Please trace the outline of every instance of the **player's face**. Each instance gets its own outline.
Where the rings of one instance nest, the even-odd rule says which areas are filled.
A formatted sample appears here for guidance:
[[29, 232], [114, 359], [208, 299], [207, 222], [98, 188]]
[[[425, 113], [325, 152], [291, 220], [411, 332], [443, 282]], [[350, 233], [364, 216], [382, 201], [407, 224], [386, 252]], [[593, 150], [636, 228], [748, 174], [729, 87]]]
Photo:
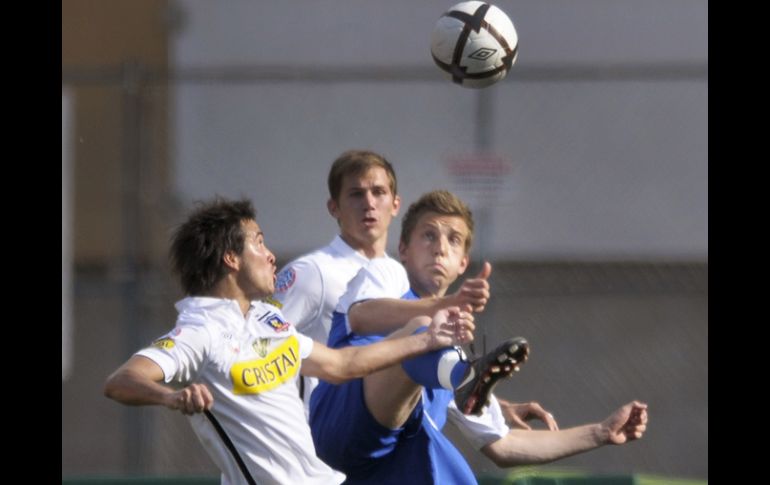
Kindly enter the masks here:
[[241, 223], [244, 234], [244, 249], [240, 256], [241, 265], [238, 273], [239, 285], [250, 299], [261, 298], [274, 292], [276, 266], [274, 254], [265, 245], [264, 236], [258, 224], [254, 220]]
[[348, 175], [343, 180], [338, 202], [330, 199], [328, 207], [331, 214], [338, 220], [342, 238], [355, 249], [362, 251], [371, 257], [384, 251], [387, 240], [387, 230], [400, 205], [400, 199], [393, 194], [386, 171], [380, 167], [374, 167], [360, 175]]
[[412, 287], [421, 297], [430, 296], [443, 296], [450, 285], [466, 270], [469, 261], [466, 253], [465, 244], [469, 234], [468, 226], [461, 217], [441, 215], [433, 212], [427, 212], [420, 217], [413, 231], [408, 245], [400, 244], [399, 251], [401, 260], [407, 271]]

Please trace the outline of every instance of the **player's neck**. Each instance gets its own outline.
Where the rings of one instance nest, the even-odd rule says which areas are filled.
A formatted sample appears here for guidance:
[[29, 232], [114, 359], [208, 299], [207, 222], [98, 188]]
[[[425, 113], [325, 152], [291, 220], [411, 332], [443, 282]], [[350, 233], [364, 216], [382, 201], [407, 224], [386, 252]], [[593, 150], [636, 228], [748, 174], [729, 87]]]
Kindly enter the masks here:
[[245, 317], [250, 307], [251, 302], [251, 298], [244, 292], [242, 288], [235, 283], [229, 276], [227, 276], [218, 282], [214, 287], [208, 296], [231, 300], [235, 300], [238, 304]]
[[447, 288], [438, 288], [431, 286], [427, 285], [423, 285], [418, 282], [414, 279], [410, 278], [410, 288], [418, 297], [423, 298], [441, 298], [446, 294]]
[[381, 247], [371, 247], [371, 246], [359, 248], [358, 252], [366, 257], [366, 258], [371, 259], [384, 256], [385, 254], [385, 247], [384, 245]]
[[340, 237], [355, 251], [369, 259], [371, 259], [384, 256], [387, 243], [387, 239], [378, 240], [371, 243], [356, 241], [344, 234], [340, 234]]

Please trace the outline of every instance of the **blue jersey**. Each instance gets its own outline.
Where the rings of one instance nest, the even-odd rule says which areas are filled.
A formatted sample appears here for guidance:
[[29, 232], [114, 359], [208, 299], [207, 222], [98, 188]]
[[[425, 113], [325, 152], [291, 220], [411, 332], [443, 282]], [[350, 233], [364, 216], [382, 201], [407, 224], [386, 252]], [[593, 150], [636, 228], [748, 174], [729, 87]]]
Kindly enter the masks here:
[[[310, 409], [311, 429], [318, 456], [332, 467], [345, 473], [348, 478], [346, 483], [409, 484], [477, 484], [474, 474], [461, 454], [441, 431], [447, 420], [447, 407], [453, 398], [453, 392], [445, 389], [424, 389], [422, 398], [401, 428], [389, 429], [379, 424], [371, 415], [365, 405], [362, 378], [339, 385], [333, 385], [322, 381], [311, 396]], [[334, 312], [328, 345], [333, 348], [374, 343], [383, 339], [383, 335], [359, 335], [348, 331], [346, 314]], [[401, 297], [407, 299], [419, 299], [411, 290]]]

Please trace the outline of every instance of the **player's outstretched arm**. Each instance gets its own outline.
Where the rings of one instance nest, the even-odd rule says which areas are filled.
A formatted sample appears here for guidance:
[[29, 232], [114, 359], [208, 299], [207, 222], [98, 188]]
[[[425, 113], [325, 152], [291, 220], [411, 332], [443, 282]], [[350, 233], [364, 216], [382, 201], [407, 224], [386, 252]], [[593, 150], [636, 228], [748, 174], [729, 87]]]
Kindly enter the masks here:
[[438, 310], [455, 306], [467, 311], [482, 312], [490, 297], [490, 288], [487, 280], [491, 272], [491, 263], [485, 262], [479, 274], [474, 278], [466, 279], [456, 292], [450, 295], [424, 297], [418, 300], [407, 300], [388, 298], [381, 298], [366, 300], [353, 304], [348, 311], [348, 321], [353, 331], [360, 335], [375, 334], [389, 334], [401, 328], [413, 318], [425, 315], [434, 315]]
[[632, 440], [641, 438], [646, 429], [647, 417], [647, 405], [636, 400], [621, 407], [602, 422], [557, 431], [512, 429], [506, 436], [482, 448], [482, 452], [500, 467], [537, 464], [545, 463], [594, 449], [607, 444], [622, 444]]
[[389, 334], [402, 328], [411, 320], [421, 316], [434, 315], [437, 311], [450, 305], [444, 302], [442, 298], [434, 297], [415, 300], [407, 300], [391, 298], [379, 298], [361, 301], [352, 305], [348, 311], [348, 321], [352, 331], [360, 335], [379, 334]]
[[107, 379], [104, 389], [105, 396], [126, 405], [161, 405], [173, 410], [178, 410], [185, 414], [191, 414], [212, 408], [213, 403], [213, 397], [207, 387], [202, 384], [192, 384], [180, 390], [174, 390], [162, 384], [164, 375], [160, 366], [150, 359], [136, 354], [111, 375]]
[[462, 345], [472, 341], [474, 326], [471, 315], [456, 308], [439, 310], [432, 319], [423, 316], [417, 318], [422, 325], [430, 324], [425, 332], [404, 337], [384, 340], [375, 344], [360, 346], [351, 346], [339, 349], [331, 349], [316, 342], [309, 357], [303, 361], [301, 372], [304, 375], [314, 376], [335, 384], [364, 376], [424, 353], [453, 345]]

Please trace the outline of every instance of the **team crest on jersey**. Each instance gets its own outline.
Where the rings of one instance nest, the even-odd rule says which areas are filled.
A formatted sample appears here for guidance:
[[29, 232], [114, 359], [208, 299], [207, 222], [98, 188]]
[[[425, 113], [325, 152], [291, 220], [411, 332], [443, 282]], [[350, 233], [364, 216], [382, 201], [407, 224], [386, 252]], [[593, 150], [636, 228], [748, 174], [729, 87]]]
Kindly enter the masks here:
[[282, 332], [288, 330], [290, 326], [290, 324], [282, 319], [282, 318], [275, 313], [271, 312], [267, 312], [260, 317], [259, 316], [259, 320], [264, 322], [272, 328], [276, 332]]
[[174, 347], [175, 343], [173, 339], [166, 337], [154, 341], [151, 345], [153, 347], [164, 349], [168, 350]]
[[263, 358], [267, 355], [268, 351], [268, 345], [269, 339], [263, 338], [258, 338], [252, 343], [252, 347], [259, 356], [259, 357]]
[[275, 289], [276, 292], [286, 292], [294, 283], [296, 279], [296, 274], [293, 268], [289, 268], [278, 273]]

